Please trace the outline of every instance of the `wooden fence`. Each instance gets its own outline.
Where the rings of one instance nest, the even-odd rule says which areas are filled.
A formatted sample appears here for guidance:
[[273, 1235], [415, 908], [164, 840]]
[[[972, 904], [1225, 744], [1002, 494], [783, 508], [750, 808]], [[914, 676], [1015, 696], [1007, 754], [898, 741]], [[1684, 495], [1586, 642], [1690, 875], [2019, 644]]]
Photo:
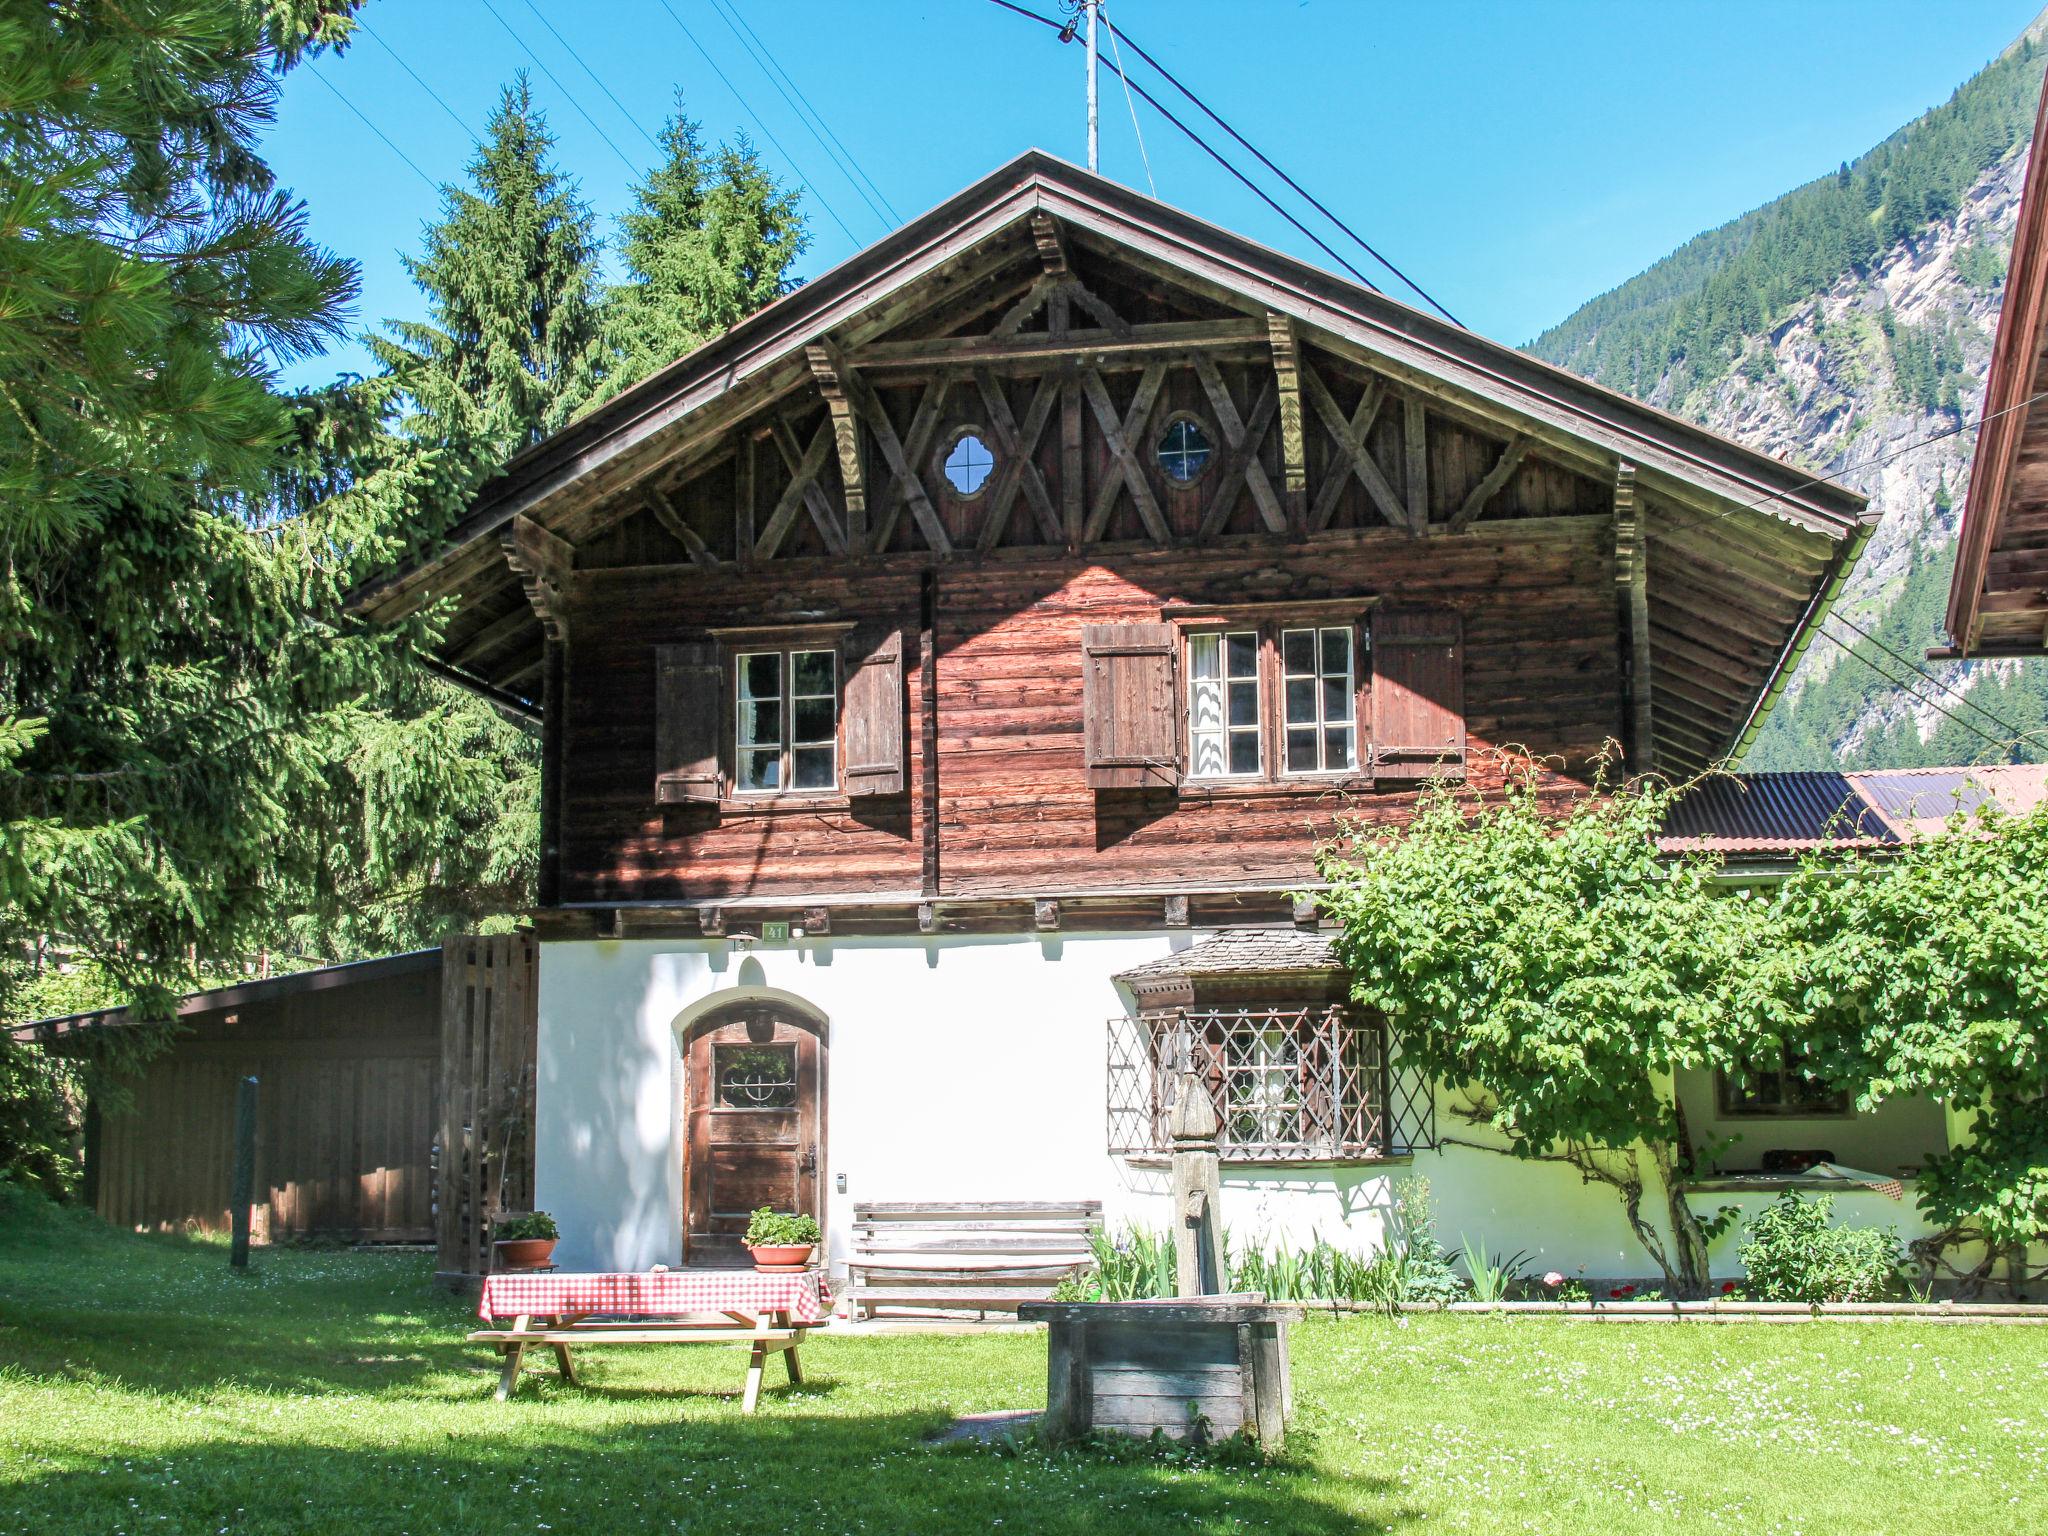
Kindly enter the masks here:
[[491, 1222], [502, 1213], [532, 1210], [534, 1169], [533, 1143], [538, 954], [531, 932], [503, 935], [452, 937], [443, 943], [441, 979], [441, 1110], [436, 1149], [436, 1206], [437, 1278], [449, 1285], [466, 1285], [488, 1272]]

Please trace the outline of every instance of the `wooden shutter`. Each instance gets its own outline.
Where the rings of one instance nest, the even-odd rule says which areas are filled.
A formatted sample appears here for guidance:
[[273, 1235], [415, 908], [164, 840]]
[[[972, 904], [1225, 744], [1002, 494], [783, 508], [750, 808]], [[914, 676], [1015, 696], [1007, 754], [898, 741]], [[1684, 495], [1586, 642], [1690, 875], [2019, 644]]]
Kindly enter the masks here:
[[1466, 752], [1462, 628], [1459, 613], [1448, 608], [1388, 608], [1378, 610], [1371, 622], [1371, 764], [1374, 777], [1381, 780], [1420, 780], [1440, 775], [1463, 776]]
[[904, 635], [900, 628], [882, 632], [867, 631], [855, 634], [848, 650], [843, 723], [845, 793], [852, 797], [901, 794], [907, 789]]
[[716, 804], [721, 795], [720, 744], [724, 723], [723, 665], [718, 644], [708, 641], [656, 647], [656, 754], [655, 799], [662, 804]]
[[1084, 625], [1084, 758], [1090, 786], [1099, 789], [1175, 786], [1179, 777], [1178, 662], [1179, 634], [1172, 624]]

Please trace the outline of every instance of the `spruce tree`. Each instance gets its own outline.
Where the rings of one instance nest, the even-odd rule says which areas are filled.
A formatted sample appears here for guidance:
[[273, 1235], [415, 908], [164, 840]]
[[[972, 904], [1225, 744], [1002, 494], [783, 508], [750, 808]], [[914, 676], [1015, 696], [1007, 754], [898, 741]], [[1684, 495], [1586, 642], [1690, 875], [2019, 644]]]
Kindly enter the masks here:
[[442, 219], [427, 229], [421, 256], [405, 258], [408, 270], [428, 299], [428, 320], [390, 322], [390, 338], [370, 337], [371, 348], [413, 410], [404, 430], [418, 440], [460, 445], [490, 468], [563, 424], [573, 400], [589, 392], [600, 358], [596, 281], [599, 251], [592, 216], [571, 180], [552, 164], [553, 139], [523, 72], [505, 89], [488, 125], [486, 140], [467, 169], [471, 186], [444, 186]]
[[606, 377], [594, 393], [598, 399], [613, 394], [680, 357], [794, 287], [788, 272], [809, 241], [796, 194], [777, 183], [745, 136], [713, 152], [705, 149], [698, 125], [687, 118], [679, 107], [662, 131], [663, 160], [635, 190], [635, 207], [621, 217], [619, 249], [628, 277], [605, 297]]

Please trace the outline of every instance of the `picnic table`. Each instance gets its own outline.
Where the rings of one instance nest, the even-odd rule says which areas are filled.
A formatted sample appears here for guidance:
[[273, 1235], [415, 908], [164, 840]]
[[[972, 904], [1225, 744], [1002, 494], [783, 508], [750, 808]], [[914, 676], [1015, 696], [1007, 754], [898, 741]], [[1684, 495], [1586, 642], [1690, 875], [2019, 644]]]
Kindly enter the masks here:
[[506, 1401], [515, 1387], [528, 1347], [552, 1346], [562, 1380], [577, 1383], [571, 1346], [677, 1343], [749, 1343], [750, 1349], [742, 1411], [751, 1414], [756, 1410], [767, 1355], [781, 1352], [791, 1385], [803, 1382], [798, 1347], [808, 1329], [826, 1322], [831, 1298], [827, 1279], [819, 1272], [769, 1274], [746, 1270], [675, 1270], [638, 1273], [512, 1273], [491, 1275], [484, 1279], [478, 1311], [487, 1326], [468, 1334], [469, 1341], [493, 1344], [504, 1360], [495, 1398]]

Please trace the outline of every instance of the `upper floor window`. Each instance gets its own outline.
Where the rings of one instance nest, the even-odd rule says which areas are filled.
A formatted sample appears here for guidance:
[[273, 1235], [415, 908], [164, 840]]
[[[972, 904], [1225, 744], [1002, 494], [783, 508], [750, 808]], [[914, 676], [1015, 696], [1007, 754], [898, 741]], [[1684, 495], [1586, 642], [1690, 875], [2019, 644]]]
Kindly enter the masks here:
[[[1356, 771], [1358, 764], [1358, 701], [1354, 631], [1349, 625], [1308, 628], [1263, 627], [1187, 634], [1187, 758], [1189, 779], [1250, 778]], [[1265, 701], [1268, 679], [1278, 684], [1278, 719], [1269, 719]]]
[[1261, 770], [1259, 634], [1255, 631], [1196, 633], [1188, 637], [1189, 676], [1188, 726], [1190, 771], [1193, 777], [1255, 777]]
[[1160, 439], [1157, 450], [1158, 462], [1169, 480], [1182, 485], [1191, 482], [1199, 477], [1209, 462], [1212, 452], [1210, 441], [1198, 421], [1188, 416], [1179, 416], [1171, 421]]
[[958, 496], [971, 497], [980, 492], [996, 468], [993, 453], [979, 435], [970, 430], [961, 433], [953, 442], [943, 461], [943, 471], [950, 487]]
[[830, 790], [837, 785], [838, 686], [836, 653], [827, 649], [741, 651], [735, 658], [735, 789], [744, 793]]

